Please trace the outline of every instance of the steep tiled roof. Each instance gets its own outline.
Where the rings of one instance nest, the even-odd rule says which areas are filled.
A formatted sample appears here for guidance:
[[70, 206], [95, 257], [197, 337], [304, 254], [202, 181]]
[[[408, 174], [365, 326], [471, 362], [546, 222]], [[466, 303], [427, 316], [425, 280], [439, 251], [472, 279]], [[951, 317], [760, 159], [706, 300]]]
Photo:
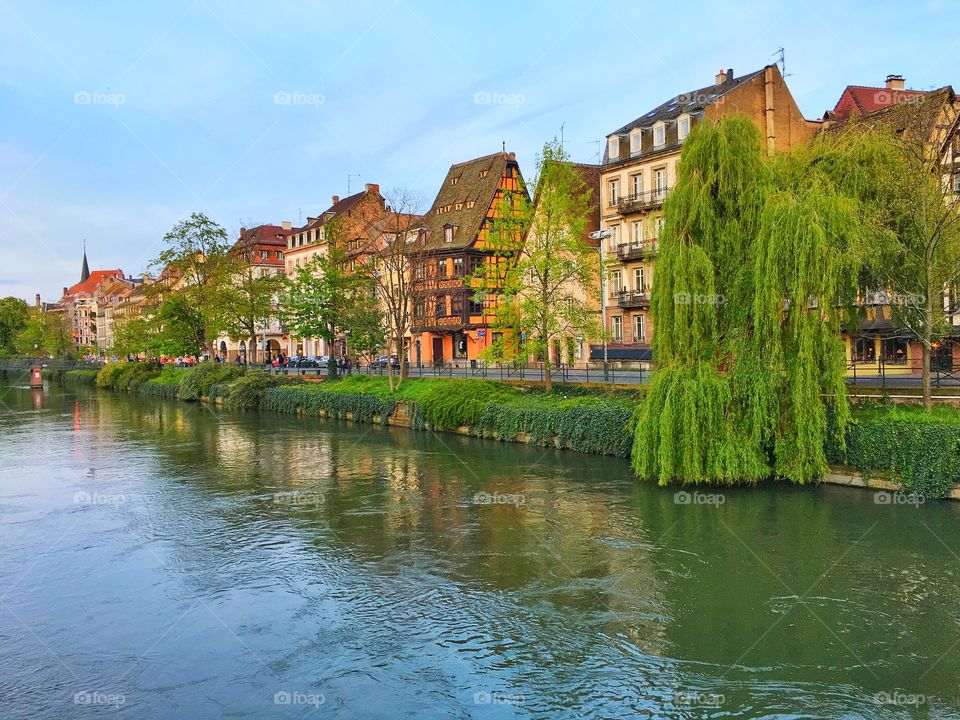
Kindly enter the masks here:
[[76, 284], [67, 289], [65, 295], [69, 296], [73, 296], [81, 294], [92, 294], [103, 281], [109, 277], [122, 278], [123, 274], [122, 270], [118, 269], [112, 270], [95, 270], [90, 273], [88, 278], [84, 281]]
[[250, 228], [242, 228], [240, 234], [240, 238], [235, 245], [242, 241], [247, 242], [253, 242], [257, 244], [286, 246], [286, 238], [292, 231], [276, 225], [266, 224]]
[[874, 87], [854, 85], [848, 85], [842, 93], [833, 111], [833, 115], [838, 119], [845, 119], [853, 115], [862, 115], [893, 106], [911, 98], [924, 95], [925, 91], [888, 89], [884, 87]]
[[427, 243], [438, 244], [443, 242], [444, 228], [449, 225], [458, 227], [453, 243], [443, 243], [443, 249], [462, 249], [472, 244], [480, 230], [490, 204], [493, 199], [507, 162], [516, 162], [513, 153], [499, 152], [451, 166], [432, 206], [423, 219], [423, 227], [429, 232]]
[[333, 204], [318, 217], [300, 228], [293, 228], [290, 232], [295, 233], [319, 228], [331, 220], [336, 218], [348, 212], [364, 198], [366, 191], [363, 191], [339, 200]]
[[638, 127], [649, 127], [658, 122], [677, 118], [683, 114], [693, 114], [701, 111], [706, 107], [716, 102], [726, 94], [748, 82], [755, 77], [763, 73], [764, 68], [732, 79], [720, 84], [711, 85], [677, 95], [612, 133], [609, 135], [620, 135], [625, 134]]

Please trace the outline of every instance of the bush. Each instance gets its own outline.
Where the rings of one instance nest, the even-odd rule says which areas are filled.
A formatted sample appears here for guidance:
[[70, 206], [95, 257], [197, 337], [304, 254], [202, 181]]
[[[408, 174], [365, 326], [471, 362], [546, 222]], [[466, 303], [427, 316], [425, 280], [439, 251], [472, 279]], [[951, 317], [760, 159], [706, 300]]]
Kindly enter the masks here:
[[845, 453], [836, 453], [843, 462], [865, 473], [872, 471], [890, 471], [894, 480], [906, 491], [919, 493], [932, 498], [944, 498], [960, 481], [960, 415], [955, 408], [939, 407], [929, 414], [917, 406], [895, 406], [887, 408], [872, 408], [855, 412], [854, 421], [848, 428]]
[[68, 370], [63, 375], [63, 381], [79, 385], [96, 386], [96, 382], [99, 371], [95, 370]]
[[158, 375], [140, 385], [138, 389], [141, 394], [170, 399], [178, 397], [179, 385], [188, 370], [182, 368], [178, 368], [171, 364], [165, 364]]
[[275, 375], [261, 371], [251, 371], [229, 384], [229, 391], [225, 399], [225, 404], [230, 407], [237, 408], [252, 408], [259, 407], [267, 389], [283, 385], [294, 385], [304, 382], [299, 378]]
[[112, 362], [105, 365], [98, 373], [96, 380], [97, 387], [104, 388], [111, 388], [115, 387], [117, 381], [124, 371], [127, 364], [119, 362]]
[[223, 363], [206, 362], [185, 372], [181, 381], [178, 395], [181, 400], [199, 400], [199, 398], [210, 394], [210, 387], [215, 383], [227, 384], [244, 375], [244, 368]]

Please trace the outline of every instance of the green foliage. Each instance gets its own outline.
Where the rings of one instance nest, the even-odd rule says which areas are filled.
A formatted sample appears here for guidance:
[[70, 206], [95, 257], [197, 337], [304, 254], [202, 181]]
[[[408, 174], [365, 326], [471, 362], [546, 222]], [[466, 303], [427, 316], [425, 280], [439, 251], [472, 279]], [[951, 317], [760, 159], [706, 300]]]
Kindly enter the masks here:
[[16, 349], [14, 341], [17, 335], [26, 327], [29, 317], [29, 307], [25, 301], [19, 298], [8, 296], [0, 299], [0, 358], [14, 353]]
[[22, 355], [33, 357], [45, 355], [56, 357], [68, 357], [73, 354], [73, 344], [65, 314], [58, 312], [49, 312], [36, 308], [30, 308], [26, 323], [14, 339], [14, 345], [17, 352]]
[[915, 406], [893, 406], [872, 409], [854, 414], [856, 419], [847, 428], [846, 449], [835, 453], [835, 459], [868, 474], [872, 471], [889, 471], [897, 483], [906, 491], [919, 493], [931, 498], [942, 498], [960, 482], [960, 413], [954, 408], [939, 406], [929, 413]]
[[190, 371], [184, 368], [178, 368], [172, 364], [168, 364], [163, 366], [162, 370], [158, 376], [153, 378], [142, 384], [139, 388], [139, 392], [142, 394], [171, 399], [177, 398], [180, 385], [181, 382], [186, 375]]
[[[497, 293], [498, 301], [494, 309], [493, 326], [509, 331], [523, 328], [526, 332], [513, 339], [520, 357], [545, 358], [551, 344], [563, 337], [596, 334], [590, 303], [584, 299], [597, 296], [594, 285], [599, 269], [599, 256], [595, 249], [584, 242], [594, 189], [588, 186], [557, 140], [544, 145], [538, 163], [535, 199], [531, 202], [524, 187], [508, 196], [510, 211], [501, 213], [492, 224], [490, 238], [498, 262], [486, 264], [479, 273], [476, 301], [483, 302], [489, 293]], [[502, 340], [487, 351], [488, 358], [501, 359], [509, 351]], [[548, 363], [545, 367], [547, 389], [553, 387]]]
[[338, 383], [308, 384], [268, 388], [264, 393], [260, 405], [262, 409], [280, 412], [299, 412], [315, 415], [322, 411], [331, 417], [346, 418], [349, 413], [351, 419], [358, 422], [371, 423], [375, 417], [384, 424], [395, 409], [396, 401], [370, 394], [351, 392], [342, 392], [332, 388]]
[[844, 306], [853, 302], [867, 234], [860, 199], [843, 188], [849, 178], [836, 176], [836, 168], [846, 166], [831, 154], [844, 151], [822, 147], [768, 160], [758, 130], [748, 119], [733, 115], [717, 123], [701, 122], [685, 142], [675, 188], [665, 202], [665, 220], [651, 305], [656, 331], [652, 344], [658, 368], [635, 430], [633, 465], [638, 475], [661, 483], [752, 482], [774, 475], [800, 483], [810, 482], [827, 471], [825, 448], [828, 409], [833, 406], [835, 431], [841, 442], [849, 417], [844, 380], [844, 356], [839, 334]]
[[188, 369], [184, 374], [179, 386], [178, 397], [182, 400], [198, 400], [203, 396], [209, 395], [211, 386], [216, 383], [228, 384], [242, 376], [245, 372], [243, 368], [225, 363], [205, 362], [193, 368]]
[[[164, 236], [166, 247], [153, 262], [155, 266], [180, 276], [184, 281], [180, 289], [164, 299], [182, 298], [199, 320], [201, 347], [211, 348], [214, 339], [226, 326], [226, 307], [233, 299], [229, 296], [239, 259], [233, 254], [224, 229], [202, 213], [194, 213], [188, 218], [180, 222]], [[196, 324], [192, 323], [183, 332], [195, 342]], [[164, 351], [168, 354], [195, 353], [192, 349]]]
[[143, 384], [159, 376], [161, 372], [160, 366], [154, 363], [142, 362], [113, 362], [106, 365], [97, 373], [95, 382], [97, 387], [118, 390], [135, 391]]
[[275, 375], [258, 370], [248, 372], [229, 384], [229, 391], [225, 398], [225, 404], [230, 407], [237, 408], [256, 408], [260, 406], [266, 390], [282, 385], [294, 385], [303, 382], [301, 378]]
[[99, 371], [95, 370], [68, 370], [63, 375], [63, 382], [68, 383], [92, 387], [96, 386], [96, 382]]

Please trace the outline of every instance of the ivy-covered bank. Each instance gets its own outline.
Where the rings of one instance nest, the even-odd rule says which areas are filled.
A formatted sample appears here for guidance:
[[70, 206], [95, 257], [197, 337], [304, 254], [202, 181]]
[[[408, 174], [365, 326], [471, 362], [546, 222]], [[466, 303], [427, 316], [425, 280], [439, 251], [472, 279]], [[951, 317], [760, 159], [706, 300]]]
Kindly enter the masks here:
[[[296, 376], [277, 376], [227, 365], [203, 365], [188, 370], [140, 363], [114, 363], [98, 371], [80, 370], [66, 372], [63, 381], [181, 400], [207, 399], [229, 407], [343, 418], [356, 422], [407, 425], [415, 429], [463, 432], [474, 436], [625, 457], [630, 455], [637, 412], [642, 405], [642, 390], [622, 390], [563, 385], [550, 393], [534, 387], [474, 379], [409, 379], [392, 393], [385, 377], [350, 376], [331, 381], [309, 383]], [[855, 407], [845, 433], [846, 448], [832, 444], [825, 449], [830, 463], [889, 480], [905, 491], [920, 493], [929, 498], [945, 497], [960, 481], [960, 410], [945, 405], [928, 414], [918, 406], [877, 403]]]

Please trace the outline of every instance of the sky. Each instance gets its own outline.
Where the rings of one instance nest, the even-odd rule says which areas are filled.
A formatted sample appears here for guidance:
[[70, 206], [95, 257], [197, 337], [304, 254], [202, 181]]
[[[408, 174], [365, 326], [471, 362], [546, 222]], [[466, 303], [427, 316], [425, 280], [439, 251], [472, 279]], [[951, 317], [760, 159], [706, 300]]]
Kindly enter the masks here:
[[121, 268], [127, 275], [139, 275], [161, 251], [164, 232], [196, 210], [208, 214], [235, 238], [240, 228], [319, 215], [336, 195], [345, 196], [369, 183], [414, 192], [428, 209], [450, 164], [501, 150], [515, 151], [524, 174], [532, 175], [542, 143], [562, 134], [566, 151], [578, 162], [597, 162], [601, 138], [673, 96], [711, 84], [720, 67], [742, 75], [776, 61], [778, 48], [784, 48], [788, 84], [804, 116], [814, 119], [833, 107], [846, 84], [882, 85], [887, 73], [903, 74], [910, 88], [927, 89], [960, 82], [960, 38], [950, 2], [688, 1], [682, 4], [624, 0], [477, 2], [402, 0], [326, 2], [172, 0], [156, 3], [0, 0], [0, 294], [54, 301], [79, 278], [84, 240], [92, 269]]

